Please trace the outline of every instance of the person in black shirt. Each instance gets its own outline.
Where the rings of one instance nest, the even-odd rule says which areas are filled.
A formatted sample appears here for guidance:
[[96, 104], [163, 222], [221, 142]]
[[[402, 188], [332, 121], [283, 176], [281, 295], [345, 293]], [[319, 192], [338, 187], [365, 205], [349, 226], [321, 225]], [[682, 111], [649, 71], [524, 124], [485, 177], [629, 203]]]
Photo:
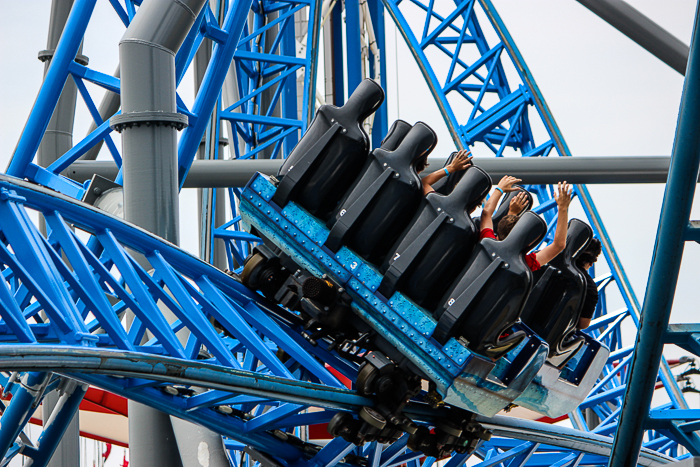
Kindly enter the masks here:
[[599, 298], [597, 287], [593, 279], [587, 271], [597, 260], [601, 252], [601, 243], [598, 239], [593, 238], [586, 247], [584, 251], [577, 257], [577, 266], [584, 271], [586, 283], [586, 293], [579, 321], [578, 329], [586, 329], [590, 324], [592, 318]]

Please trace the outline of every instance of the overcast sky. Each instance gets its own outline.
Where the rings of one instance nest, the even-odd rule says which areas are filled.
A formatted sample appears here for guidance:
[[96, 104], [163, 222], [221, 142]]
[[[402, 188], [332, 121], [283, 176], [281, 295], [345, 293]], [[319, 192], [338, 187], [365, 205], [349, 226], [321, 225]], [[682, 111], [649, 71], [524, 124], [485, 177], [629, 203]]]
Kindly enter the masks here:
[[[574, 0], [493, 0], [533, 74], [574, 156], [670, 155], [672, 147], [683, 81], [682, 76], [625, 37]], [[31, 0], [23, 2], [4, 2], [4, 13], [0, 18], [0, 59], [5, 65], [0, 77], [0, 170], [6, 167], [41, 83], [43, 65], [36, 59], [38, 51], [45, 49], [50, 0]], [[591, 185], [590, 190], [640, 301], [644, 294], [663, 194], [664, 185]], [[390, 120], [399, 117], [412, 123], [421, 120], [434, 127], [440, 136], [436, 154], [446, 154], [455, 149], [420, 73], [400, 36], [397, 45], [395, 30], [387, 15], [387, 60], [389, 88], [387, 94]], [[118, 42], [124, 30], [107, 1], [99, 1], [85, 40], [84, 54], [90, 58], [90, 66], [111, 74], [117, 65]], [[629, 0], [631, 4], [686, 43], [690, 40], [695, 4], [693, 0]], [[695, 278], [699, 247], [689, 243], [685, 256], [672, 322], [697, 322], [698, 287]], [[196, 206], [194, 196], [190, 192], [181, 198], [182, 245], [196, 254], [196, 231], [192, 227]], [[89, 115], [79, 102], [75, 135], [83, 135], [89, 123]], [[191, 101], [192, 82], [188, 77], [180, 87], [185, 102]], [[583, 215], [576, 207], [573, 215]], [[95, 100], [99, 101], [100, 93], [95, 91]]]

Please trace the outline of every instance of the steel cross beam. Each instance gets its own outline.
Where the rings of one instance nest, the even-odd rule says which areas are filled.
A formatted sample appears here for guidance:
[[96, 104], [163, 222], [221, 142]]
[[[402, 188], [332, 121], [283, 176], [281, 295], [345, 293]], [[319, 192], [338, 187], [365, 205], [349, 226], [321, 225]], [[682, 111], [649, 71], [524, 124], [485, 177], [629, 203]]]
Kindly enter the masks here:
[[[611, 157], [523, 158], [509, 158], [475, 157], [474, 163], [487, 172], [495, 182], [504, 175], [513, 175], [523, 179], [523, 183], [532, 185], [553, 184], [563, 180], [576, 184], [653, 183], [666, 183], [670, 158], [665, 156], [609, 156]], [[269, 160], [261, 159], [239, 160], [194, 160], [184, 184], [184, 188], [231, 187], [243, 187], [257, 171], [267, 175], [276, 175], [283, 161], [278, 159]], [[119, 169], [112, 161], [76, 161], [63, 174], [80, 183], [90, 179], [94, 173], [113, 180]], [[442, 167], [446, 159], [442, 157], [430, 158], [431, 167]]]
[[[667, 184], [662, 206], [654, 254], [642, 312], [636, 348], [609, 466], [617, 467], [636, 465], [643, 434], [643, 428], [654, 390], [663, 348], [664, 336], [667, 330], [685, 242], [694, 229], [689, 222], [690, 215], [700, 163], [700, 136], [696, 131], [700, 115], [700, 15], [696, 14], [693, 36]], [[698, 451], [700, 444], [692, 443], [696, 445], [686, 446], [692, 451]]]
[[620, 0], [576, 0], [580, 3], [645, 49], [679, 73], [685, 75], [688, 56], [688, 47], [680, 40], [624, 1]]

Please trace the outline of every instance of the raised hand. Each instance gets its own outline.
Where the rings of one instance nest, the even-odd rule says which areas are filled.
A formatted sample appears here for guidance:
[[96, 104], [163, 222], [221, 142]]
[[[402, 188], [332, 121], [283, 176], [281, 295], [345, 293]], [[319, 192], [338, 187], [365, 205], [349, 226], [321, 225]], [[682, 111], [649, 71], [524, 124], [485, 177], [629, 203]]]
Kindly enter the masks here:
[[448, 171], [451, 173], [453, 173], [464, 170], [471, 165], [472, 155], [470, 157], [471, 151], [467, 150], [460, 150], [452, 161], [447, 167]]
[[520, 189], [513, 186], [522, 181], [522, 180], [514, 177], [506, 175], [500, 181], [497, 186], [503, 190], [503, 192], [509, 192], [514, 191]]
[[571, 200], [572, 187], [565, 181], [558, 183], [557, 191], [554, 196], [558, 207], [560, 210], [567, 209], [570, 204]]
[[516, 195], [510, 202], [508, 215], [513, 215], [518, 216], [527, 206], [528, 202], [528, 198], [525, 192], [522, 191]]

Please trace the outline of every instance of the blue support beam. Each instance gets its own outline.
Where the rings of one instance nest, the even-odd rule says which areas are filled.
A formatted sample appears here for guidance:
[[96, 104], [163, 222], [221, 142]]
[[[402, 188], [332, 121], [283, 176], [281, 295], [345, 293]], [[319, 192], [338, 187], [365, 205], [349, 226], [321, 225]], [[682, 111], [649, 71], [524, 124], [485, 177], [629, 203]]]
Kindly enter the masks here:
[[206, 117], [211, 114], [218, 100], [221, 88], [228, 70], [228, 65], [232, 60], [242, 32], [252, 0], [236, 0], [227, 12], [224, 27], [228, 34], [226, 42], [215, 45], [211, 59], [193, 107], [192, 112], [199, 117], [194, 124], [189, 126], [183, 132], [178, 145], [179, 182], [181, 189], [209, 121]]
[[38, 149], [44, 133], [48, 125], [69, 74], [69, 68], [77, 53], [97, 0], [76, 0], [64, 27], [64, 31], [58, 44], [45, 78], [26, 124], [23, 132], [6, 173], [13, 176], [23, 178]]
[[643, 428], [655, 387], [666, 332], [673, 302], [685, 241], [684, 236], [689, 220], [700, 163], [700, 134], [696, 131], [700, 120], [700, 15], [696, 14], [694, 29], [669, 174], [662, 206], [653, 259], [643, 307], [634, 358], [631, 367], [626, 393], [609, 465], [613, 467], [629, 467], [636, 466], [644, 433]]

